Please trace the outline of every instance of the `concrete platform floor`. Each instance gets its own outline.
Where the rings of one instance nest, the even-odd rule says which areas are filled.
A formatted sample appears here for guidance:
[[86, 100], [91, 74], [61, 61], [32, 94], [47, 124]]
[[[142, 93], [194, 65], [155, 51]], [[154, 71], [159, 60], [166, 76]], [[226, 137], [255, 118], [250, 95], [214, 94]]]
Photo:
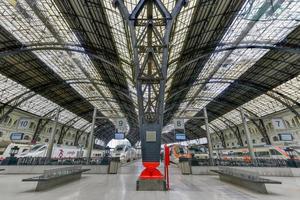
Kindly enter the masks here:
[[142, 168], [141, 163], [138, 161], [122, 167], [119, 174], [115, 175], [83, 175], [81, 180], [43, 192], [32, 192], [35, 187], [35, 183], [24, 183], [20, 180], [24, 178], [31, 177], [33, 175], [0, 175], [0, 199], [3, 200], [159, 200], [163, 199], [174, 200], [251, 200], [261, 199], [266, 200], [300, 200], [300, 177], [269, 177], [272, 179], [282, 181], [283, 185], [268, 185], [267, 188], [270, 194], [266, 195], [255, 193], [245, 189], [226, 183], [221, 182], [217, 176], [185, 175], [181, 175], [178, 169], [174, 166], [171, 167], [171, 191], [165, 192], [149, 192], [135, 191], [137, 177]]

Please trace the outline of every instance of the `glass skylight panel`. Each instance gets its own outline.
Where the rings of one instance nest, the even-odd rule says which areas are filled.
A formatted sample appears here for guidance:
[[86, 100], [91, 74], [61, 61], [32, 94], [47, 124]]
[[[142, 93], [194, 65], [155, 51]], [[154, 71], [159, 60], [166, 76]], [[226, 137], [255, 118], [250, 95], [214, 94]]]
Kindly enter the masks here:
[[217, 127], [217, 128], [222, 130], [227, 128], [229, 126], [225, 125], [227, 124], [225, 123], [219, 119], [216, 119], [210, 122], [210, 124], [214, 126], [212, 127]]
[[[17, 106], [17, 108], [42, 117], [54, 110], [58, 108], [59, 106], [51, 101], [41, 96], [42, 95], [35, 94], [35, 95], [21, 103], [21, 104]], [[7, 103], [14, 98], [24, 93], [25, 92], [29, 92], [30, 90], [14, 81], [0, 74], [0, 103]], [[74, 118], [78, 118], [78, 116], [71, 112], [67, 110], [63, 110], [60, 114], [59, 118], [59, 122], [61, 123], [65, 123], [70, 120]], [[77, 127], [74, 126], [72, 127], [79, 128], [80, 123], [84, 124], [90, 123], [86, 120], [81, 118], [79, 122]], [[13, 106], [13, 102], [9, 105]], [[34, 92], [30, 93], [34, 94]]]
[[[107, 16], [112, 29], [112, 31], [118, 50], [121, 55], [122, 59], [126, 60], [130, 62], [131, 60], [131, 56], [129, 52], [129, 48], [131, 48], [130, 43], [131, 42], [127, 42], [125, 29], [123, 21], [118, 9], [114, 8], [111, 0], [104, 0], [104, 5], [106, 9]], [[183, 44], [188, 28], [192, 15], [194, 7], [196, 3], [196, 0], [190, 0], [187, 6], [182, 9], [177, 19], [174, 32], [175, 33], [173, 39], [171, 43], [170, 54], [170, 60], [175, 59], [178, 55], [182, 48]], [[130, 13], [131, 13], [139, 1], [140, 0], [125, 0], [124, 2]], [[177, 2], [174, 0], [162, 0], [166, 8], [171, 12]], [[122, 67], [128, 76], [132, 77], [132, 67], [123, 65]], [[140, 35], [144, 27], [137, 27], [137, 35]], [[158, 11], [154, 9], [154, 18], [160, 15]], [[153, 35], [153, 43], [158, 44], [157, 39]], [[158, 28], [158, 30], [162, 35], [164, 31], [163, 28]], [[145, 10], [141, 11], [141, 16], [146, 16]], [[142, 44], [147, 44], [147, 39], [146, 37], [142, 42]], [[161, 60], [162, 59], [161, 55], [158, 55], [158, 59]], [[140, 58], [143, 59], [143, 54], [140, 54]], [[169, 69], [173, 69], [171, 66]], [[174, 62], [174, 66], [176, 65]]]
[[282, 104], [269, 96], [264, 94], [254, 99], [243, 105], [244, 108], [252, 112], [261, 117], [284, 109], [287, 108]]
[[[118, 9], [113, 7], [112, 2], [111, 0], [104, 0], [103, 2], [108, 20], [110, 25], [116, 46], [121, 59], [126, 61], [128, 63], [132, 63], [131, 54], [130, 56], [129, 49], [131, 48], [131, 44], [128, 37], [131, 37], [128, 35], [126, 35], [125, 26], [123, 19]], [[132, 70], [132, 66], [125, 63], [126, 62], [121, 62], [122, 68], [127, 75], [128, 77], [132, 77], [133, 72]], [[124, 1], [127, 5], [129, 10], [133, 9], [137, 3], [138, 2], [126, 0], [128, 1]], [[127, 77], [127, 82], [130, 88], [131, 87], [135, 87], [134, 83], [130, 80]], [[135, 101], [132, 95], [133, 100], [137, 103], [137, 101]]]
[[24, 92], [28, 92], [29, 90], [21, 85], [15, 82], [0, 74], [0, 102], [2, 103], [6, 103], [13, 99], [14, 98], [24, 93]]
[[[59, 12], [54, 3], [53, 0], [46, 0], [36, 1], [35, 5], [39, 8], [39, 15], [44, 16], [40, 18], [36, 15], [30, 6], [23, 0], [18, 0], [17, 6], [14, 6], [7, 1], [0, 1], [0, 25], [2, 26], [10, 32], [19, 40], [24, 44], [28, 45], [37, 44], [48, 44], [47, 47], [52, 45], [48, 43], [59, 44], [63, 44], [61, 47], [65, 44], [73, 44], [80, 45], [80, 43], [72, 31]], [[41, 51], [34, 51], [35, 54], [61, 77], [65, 80], [76, 79], [83, 79], [92, 81], [95, 80], [101, 80], [100, 76], [92, 62], [87, 55], [81, 53], [61, 51], [47, 50]], [[75, 88], [83, 97], [87, 98], [92, 95], [103, 96], [100, 91], [105, 91], [105, 96], [112, 99], [112, 95], [106, 87], [102, 86], [79, 84], [78, 85], [72, 84], [71, 86]], [[85, 51], [84, 49], [79, 47], [73, 47], [79, 50]], [[42, 22], [43, 18], [47, 20], [47, 22]], [[86, 90], [88, 86], [92, 90]], [[93, 101], [92, 104], [97, 105]], [[48, 29], [49, 26], [53, 28]], [[111, 108], [116, 110], [118, 108]], [[47, 23], [47, 28], [45, 23]]]
[[286, 95], [288, 97], [294, 100], [295, 101], [299, 102], [300, 98], [300, 76], [298, 76], [294, 78], [279, 86], [273, 89], [273, 91], [279, 92]]
[[[239, 13], [234, 21], [227, 31], [220, 43], [220, 46], [216, 49], [221, 49], [228, 46], [247, 45], [274, 45], [282, 40], [300, 24], [300, 1], [289, 0], [285, 1], [274, 1], [272, 6], [271, 1], [261, 0], [253, 1], [252, 7], [250, 1], [244, 5], [243, 9]], [[263, 49], [237, 49], [237, 50], [215, 53], [211, 57], [204, 67], [198, 78], [198, 81], [203, 81], [203, 79], [209, 79], [232, 80], [237, 79], [250, 68], [262, 57], [270, 50]], [[210, 87], [211, 92], [208, 94], [214, 94], [214, 98], [227, 88], [230, 84], [213, 83], [215, 86]], [[197, 90], [190, 90], [187, 96], [203, 96], [203, 92], [196, 94]]]
[[[168, 75], [172, 74], [177, 66], [177, 62], [172, 62], [176, 59], [178, 59], [182, 50], [184, 42], [186, 38], [187, 32], [189, 28], [194, 10], [197, 0], [190, 0], [187, 5], [187, 6], [182, 9], [178, 16], [175, 24], [174, 25], [175, 28], [173, 32], [174, 34], [170, 46], [171, 47], [170, 51], [169, 60], [172, 64], [168, 66]], [[174, 5], [173, 3], [171, 8], [173, 8], [175, 4]], [[170, 84], [171, 82], [172, 78], [169, 82]]]

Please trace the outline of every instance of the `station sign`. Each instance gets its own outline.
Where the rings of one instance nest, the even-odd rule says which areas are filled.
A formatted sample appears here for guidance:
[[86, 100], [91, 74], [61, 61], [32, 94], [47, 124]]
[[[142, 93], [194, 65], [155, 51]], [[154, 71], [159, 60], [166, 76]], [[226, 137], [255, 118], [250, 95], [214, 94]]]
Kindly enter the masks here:
[[16, 132], [12, 132], [14, 133], [11, 133], [10, 138], [10, 140], [13, 140], [11, 141], [16, 140], [23, 140], [24, 134], [25, 133]]
[[281, 133], [279, 134], [278, 135], [280, 140], [283, 141], [293, 141], [293, 137], [291, 133]]
[[125, 133], [126, 131], [127, 126], [127, 122], [125, 118], [117, 118], [116, 121], [116, 125], [115, 123], [116, 127], [116, 130], [117, 128], [118, 132], [122, 132]]
[[115, 139], [117, 140], [121, 140], [125, 139], [125, 134], [121, 132], [117, 132], [116, 134], [115, 132]]
[[156, 142], [156, 131], [146, 131], [146, 142]]
[[186, 140], [186, 136], [185, 133], [176, 132], [175, 135], [175, 140], [178, 141], [182, 141]]
[[18, 129], [28, 129], [29, 128], [30, 120], [26, 118], [20, 118], [19, 121], [18, 125]]
[[184, 119], [174, 119], [174, 129], [184, 129]]
[[279, 118], [275, 118], [277, 119], [272, 119], [272, 123], [275, 130], [279, 130], [286, 129], [286, 127], [283, 119]]

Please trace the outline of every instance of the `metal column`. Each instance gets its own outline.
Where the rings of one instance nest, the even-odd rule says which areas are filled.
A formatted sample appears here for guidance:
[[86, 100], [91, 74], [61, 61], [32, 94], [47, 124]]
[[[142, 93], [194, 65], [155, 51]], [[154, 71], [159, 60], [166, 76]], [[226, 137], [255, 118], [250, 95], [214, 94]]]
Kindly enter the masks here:
[[[160, 161], [160, 156], [161, 134], [163, 123], [165, 87], [167, 76], [167, 69], [169, 54], [169, 45], [172, 28], [175, 20], [181, 9], [187, 2], [187, 0], [178, 0], [171, 13], [163, 4], [161, 0], [139, 0], [136, 6], [130, 14], [123, 0], [114, 0], [113, 3], [120, 11], [129, 29], [131, 38], [131, 45], [133, 49], [134, 73], [136, 84], [138, 102], [139, 118], [139, 129], [141, 140], [143, 164], [152, 162], [159, 163]], [[145, 13], [145, 16], [141, 16], [141, 13]]]
[[245, 133], [246, 135], [247, 145], [251, 159], [252, 159], [253, 163], [255, 163], [255, 155], [253, 149], [253, 145], [252, 140], [250, 135], [250, 131], [249, 131], [246, 119], [244, 112], [244, 109], [242, 108], [241, 107], [240, 111], [243, 124]]
[[94, 143], [94, 130], [95, 122], [96, 118], [97, 110], [95, 107], [94, 109], [92, 123], [91, 127], [91, 131], [89, 137], [88, 147], [87, 154], [87, 161], [89, 164], [91, 156]]
[[213, 152], [212, 144], [209, 130], [209, 125], [207, 111], [206, 107], [203, 108], [205, 121], [205, 126], [207, 134], [208, 145], [209, 155], [210, 165], [214, 165]]
[[55, 137], [57, 127], [58, 123], [59, 116], [60, 110], [60, 108], [57, 108], [57, 113], [56, 111], [55, 119], [54, 128], [52, 130], [50, 138], [48, 145], [48, 147], [46, 157], [49, 162], [51, 159], [51, 157], [53, 149]]

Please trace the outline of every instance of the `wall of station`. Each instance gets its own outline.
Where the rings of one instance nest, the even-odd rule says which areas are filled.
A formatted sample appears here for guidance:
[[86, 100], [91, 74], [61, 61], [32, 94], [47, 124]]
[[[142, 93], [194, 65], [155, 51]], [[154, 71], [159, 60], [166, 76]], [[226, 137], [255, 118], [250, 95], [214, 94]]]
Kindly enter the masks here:
[[[283, 111], [279, 112], [266, 116], [262, 118], [264, 124], [268, 135], [272, 145], [296, 146], [300, 146], [300, 119], [294, 114], [288, 110]], [[254, 145], [264, 145], [266, 144], [262, 135], [259, 130], [252, 122], [248, 121], [248, 125], [252, 140]], [[223, 130], [225, 138], [226, 148], [234, 148], [239, 147], [238, 142], [232, 130], [230, 128]], [[216, 133], [212, 133], [211, 137], [212, 143], [214, 149], [218, 149], [223, 148], [222, 144], [220, 139]], [[239, 123], [238, 127], [245, 147], [247, 145], [246, 136], [243, 125]], [[284, 128], [278, 129], [278, 127], [273, 127], [275, 126], [274, 121], [279, 119], [283, 124]], [[291, 134], [291, 140], [288, 138], [282, 138], [282, 134], [287, 135]]]
[[[11, 137], [12, 133], [23, 133], [23, 140], [19, 141], [19, 142], [26, 143], [31, 142], [32, 139], [37, 128], [38, 122], [40, 118], [38, 116], [16, 109], [0, 122], [0, 145], [4, 146], [12, 142]], [[50, 121], [42, 130], [39, 135], [36, 142], [41, 143], [46, 143], [49, 141], [52, 130], [54, 126], [54, 121]], [[78, 130], [72, 127], [71, 126], [66, 133], [61, 144], [70, 146], [74, 145], [76, 133]], [[87, 137], [88, 137], [86, 131], [79, 137], [78, 143], [86, 147]], [[57, 143], [59, 139], [59, 135], [61, 131], [63, 124], [59, 123], [57, 127], [55, 138], [55, 143]], [[17, 142], [17, 140], [13, 142]]]

